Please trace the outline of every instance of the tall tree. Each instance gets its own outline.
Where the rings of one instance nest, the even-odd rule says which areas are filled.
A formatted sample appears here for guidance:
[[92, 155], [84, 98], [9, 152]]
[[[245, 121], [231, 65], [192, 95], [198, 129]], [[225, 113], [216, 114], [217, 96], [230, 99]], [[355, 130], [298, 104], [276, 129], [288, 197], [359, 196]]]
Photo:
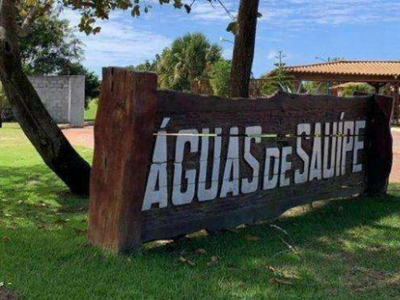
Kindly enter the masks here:
[[126, 68], [132, 71], [138, 71], [153, 72], [157, 72], [157, 66], [159, 62], [160, 58], [160, 55], [157, 54], [155, 59], [154, 59], [151, 61], [147, 60], [143, 63], [136, 65], [137, 66], [131, 65], [127, 66]]
[[0, 77], [8, 100], [12, 108], [14, 115], [19, 122], [24, 132], [37, 150], [45, 162], [67, 185], [73, 193], [80, 194], [88, 194], [89, 190], [90, 166], [72, 147], [50, 115], [45, 108], [34, 88], [23, 71], [19, 47], [19, 37], [26, 35], [29, 25], [38, 14], [44, 15], [50, 11], [52, 3], [37, 3], [36, 9], [32, 8], [30, 12], [20, 24], [17, 23], [17, 5], [16, 0], [0, 0]]
[[158, 72], [161, 87], [174, 89], [177, 90], [190, 90], [191, 81], [206, 76], [212, 64], [221, 59], [221, 54], [222, 50], [217, 44], [211, 44], [203, 34], [199, 33], [189, 33], [180, 38], [176, 39], [169, 48], [164, 49], [157, 65], [157, 74]]
[[231, 73], [231, 97], [249, 97], [249, 87], [251, 76], [251, 72], [254, 56], [257, 20], [260, 14], [258, 12], [259, 0], [241, 0], [238, 13], [237, 22], [233, 23], [230, 29], [235, 34], [235, 38], [233, 55]]
[[83, 56], [84, 52], [82, 48], [82, 43], [75, 35], [73, 30], [70, 26], [68, 20], [60, 19], [58, 12], [53, 10], [41, 17], [35, 22], [32, 25], [27, 36], [20, 40], [20, 52], [22, 63], [25, 73], [30, 75], [43, 74], [58, 74], [70, 65], [79, 63]]
[[230, 79], [231, 61], [229, 60], [222, 59], [212, 65], [209, 73], [210, 81], [211, 86], [215, 95], [225, 97], [229, 97], [230, 93]]
[[284, 91], [290, 93], [295, 92], [293, 83], [296, 79], [292, 76], [288, 75], [284, 68], [286, 65], [283, 60], [287, 56], [283, 54], [283, 51], [278, 51], [278, 55], [275, 57], [278, 62], [274, 63], [275, 69], [268, 73], [261, 76], [261, 79], [268, 79], [266, 83], [261, 87], [261, 93], [266, 96], [269, 96], [273, 94], [277, 91]]

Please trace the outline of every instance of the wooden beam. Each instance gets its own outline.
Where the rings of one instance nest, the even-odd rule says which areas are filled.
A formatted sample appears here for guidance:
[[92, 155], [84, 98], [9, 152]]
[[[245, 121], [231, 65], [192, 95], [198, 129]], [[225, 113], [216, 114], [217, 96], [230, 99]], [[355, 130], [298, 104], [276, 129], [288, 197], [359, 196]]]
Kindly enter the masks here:
[[392, 167], [393, 155], [393, 148], [392, 150], [393, 141], [390, 124], [393, 113], [393, 105], [394, 101], [387, 97], [379, 95], [374, 95], [374, 97], [371, 101], [370, 114], [367, 125], [367, 164], [366, 193], [374, 195], [386, 194], [390, 175]]
[[101, 246], [116, 253], [126, 253], [141, 247], [141, 208], [146, 182], [146, 170], [151, 161], [150, 155], [153, 145], [153, 135], [157, 101], [157, 75], [152, 73], [132, 73], [125, 69], [112, 67], [103, 69], [103, 78], [101, 95], [95, 125], [95, 148], [91, 179], [88, 237], [91, 243]]
[[398, 120], [400, 116], [399, 115], [399, 83], [396, 83], [394, 86], [394, 92], [393, 99], [394, 97], [393, 110], [393, 117], [396, 123], [397, 124], [398, 124]]

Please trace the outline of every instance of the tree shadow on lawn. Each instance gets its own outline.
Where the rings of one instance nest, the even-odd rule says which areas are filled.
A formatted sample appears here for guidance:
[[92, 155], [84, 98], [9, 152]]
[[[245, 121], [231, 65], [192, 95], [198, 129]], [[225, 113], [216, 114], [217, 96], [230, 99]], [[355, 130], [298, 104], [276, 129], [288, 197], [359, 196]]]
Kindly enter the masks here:
[[37, 208], [36, 212], [40, 215], [50, 214], [56, 210], [63, 212], [86, 212], [90, 200], [86, 197], [81, 197], [71, 194], [58, 177], [54, 174], [44, 165], [37, 165], [28, 167], [0, 167], [0, 208], [7, 208], [11, 211], [22, 212], [29, 206], [33, 206], [32, 209]]
[[[397, 191], [395, 195], [391, 194], [378, 198], [369, 198], [362, 196], [349, 199], [330, 201], [319, 207], [294, 216], [283, 216], [270, 223], [266, 222], [257, 226], [243, 227], [235, 232], [225, 233], [215, 237], [202, 235], [180, 242], [149, 248], [148, 253], [160, 254], [169, 251], [177, 256], [184, 253], [184, 258], [197, 263], [196, 249], [206, 249], [208, 256], [208, 262], [202, 262], [207, 268], [212, 262], [209, 256], [216, 255], [222, 268], [230, 274], [221, 286], [227, 292], [234, 286], [246, 286], [259, 292], [255, 296], [264, 297], [262, 290], [271, 278], [285, 279], [281, 281], [275, 281], [279, 287], [271, 288], [276, 292], [293, 288], [294, 286], [301, 287], [303, 291], [291, 290], [294, 297], [304, 296], [323, 297], [372, 297], [381, 298], [383, 292], [388, 297], [400, 297], [400, 198]], [[283, 299], [291, 293], [282, 295]], [[219, 277], [212, 276], [214, 281]]]
[[389, 195], [378, 198], [357, 197], [352, 199], [334, 201], [297, 215], [281, 217], [272, 223], [265, 222], [254, 226], [241, 226], [233, 231], [209, 237], [203, 232], [193, 234], [179, 242], [167, 243], [156, 242], [145, 244], [144, 253], [115, 257], [87, 244], [86, 236], [88, 199], [75, 197], [68, 192], [60, 181], [44, 166], [26, 168], [12, 168], [0, 167], [0, 239], [0, 253], [5, 259], [0, 264], [4, 276], [8, 277], [17, 291], [28, 297], [42, 297], [48, 295], [62, 295], [69, 298], [90, 296], [127, 297], [169, 297], [226, 298], [238, 297], [259, 298], [270, 297], [275, 298], [296, 296], [313, 297], [364, 295], [377, 296], [383, 293], [389, 297], [400, 294], [399, 272], [400, 268], [400, 185], [393, 185]]

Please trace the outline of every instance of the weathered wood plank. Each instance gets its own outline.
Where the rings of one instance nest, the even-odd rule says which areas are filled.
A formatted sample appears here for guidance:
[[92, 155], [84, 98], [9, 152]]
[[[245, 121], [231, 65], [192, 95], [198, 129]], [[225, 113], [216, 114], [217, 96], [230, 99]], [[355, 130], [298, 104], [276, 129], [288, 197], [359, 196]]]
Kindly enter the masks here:
[[290, 208], [319, 200], [348, 197], [362, 193], [364, 189], [363, 177], [356, 175], [348, 178], [344, 181], [342, 180], [335, 182], [328, 180], [324, 180], [319, 186], [317, 190], [313, 187], [314, 182], [308, 183], [300, 188], [301, 192], [298, 187], [280, 188], [276, 189], [249, 195], [243, 195], [202, 203], [195, 201], [186, 206], [172, 207], [165, 209], [155, 209], [143, 213], [142, 234], [142, 241], [148, 241], [175, 237], [183, 234], [193, 232], [203, 229], [207, 229], [212, 231], [216, 230], [232, 228], [243, 223], [251, 223], [257, 220], [275, 218]]
[[152, 140], [152, 135], [155, 118], [155, 112], [157, 101], [157, 78], [155, 74], [149, 73], [132, 73], [122, 68], [108, 68], [103, 70], [103, 79], [101, 95], [95, 126], [95, 147], [91, 181], [91, 197], [89, 213], [89, 239], [93, 244], [101, 246], [116, 252], [126, 252], [139, 247], [141, 243], [141, 210], [146, 180], [146, 171], [151, 158]]
[[389, 181], [389, 176], [392, 168], [393, 158], [393, 140], [390, 125], [393, 114], [394, 106], [394, 99], [379, 95], [375, 95], [371, 101], [370, 110], [370, 115], [368, 119], [369, 127], [367, 142], [367, 186], [366, 193], [374, 195], [379, 194], [386, 193]]
[[102, 93], [95, 129], [95, 148], [91, 192], [89, 237], [92, 242], [117, 252], [128, 251], [147, 241], [175, 237], [202, 229], [217, 230], [278, 216], [289, 208], [318, 200], [349, 197], [366, 192], [375, 193], [385, 192], [391, 165], [391, 138], [389, 125], [392, 103], [390, 98], [378, 96], [366, 96], [354, 98], [338, 98], [330, 96], [304, 96], [279, 93], [269, 99], [227, 99], [211, 96], [202, 96], [171, 91], [156, 91], [156, 75], [130, 72], [113, 68], [104, 70]]

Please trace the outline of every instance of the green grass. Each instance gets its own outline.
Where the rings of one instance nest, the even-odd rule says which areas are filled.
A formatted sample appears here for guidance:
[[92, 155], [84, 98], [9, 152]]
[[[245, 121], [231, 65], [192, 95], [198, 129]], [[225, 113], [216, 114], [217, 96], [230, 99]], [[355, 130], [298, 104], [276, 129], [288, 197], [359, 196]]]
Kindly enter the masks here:
[[[30, 299], [93, 299], [106, 298], [127, 299], [300, 299], [383, 299], [400, 298], [400, 185], [392, 185], [388, 196], [377, 198], [362, 197], [346, 200], [333, 201], [313, 209], [300, 209], [272, 223], [287, 231], [288, 235], [266, 223], [250, 227], [243, 226], [235, 231], [214, 236], [198, 233], [176, 243], [155, 243], [147, 244], [143, 253], [129, 256], [113, 256], [88, 245], [86, 237], [88, 199], [75, 198], [56, 177], [46, 168], [17, 125], [5, 123], [5, 128], [0, 130], [0, 280], [5, 285], [0, 288], [0, 300], [6, 291]], [[92, 152], [84, 148], [77, 149], [90, 161]], [[196, 250], [202, 248], [207, 252], [202, 255], [196, 254]], [[286, 243], [295, 248], [291, 251]], [[216, 262], [210, 264], [214, 255]]]
[[84, 120], [87, 121], [94, 121], [96, 116], [98, 104], [98, 100], [97, 99], [93, 99], [95, 100], [90, 101], [89, 106], [87, 110], [85, 110], [84, 115]]

